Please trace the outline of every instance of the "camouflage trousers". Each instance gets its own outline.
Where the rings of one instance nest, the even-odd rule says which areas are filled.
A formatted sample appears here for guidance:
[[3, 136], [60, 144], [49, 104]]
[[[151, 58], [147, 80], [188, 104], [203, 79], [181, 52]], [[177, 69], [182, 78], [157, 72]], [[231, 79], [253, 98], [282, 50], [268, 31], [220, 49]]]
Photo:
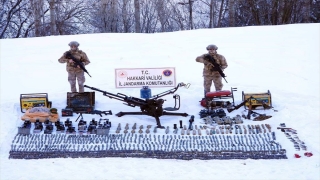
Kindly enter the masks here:
[[206, 93], [211, 91], [212, 81], [214, 84], [216, 92], [217, 91], [223, 90], [222, 89], [223, 87], [222, 78], [219, 73], [214, 75], [210, 76], [204, 76], [204, 91], [205, 95]]
[[78, 82], [79, 90], [80, 94], [82, 92], [84, 92], [84, 84], [85, 80], [84, 71], [80, 71], [82, 72], [68, 72], [68, 80], [71, 86], [71, 92], [77, 92], [76, 83], [77, 80]]

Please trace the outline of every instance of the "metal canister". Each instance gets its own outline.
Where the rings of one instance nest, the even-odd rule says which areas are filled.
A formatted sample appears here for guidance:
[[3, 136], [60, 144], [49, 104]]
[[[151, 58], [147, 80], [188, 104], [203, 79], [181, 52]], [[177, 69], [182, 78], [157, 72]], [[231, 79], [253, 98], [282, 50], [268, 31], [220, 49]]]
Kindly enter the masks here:
[[151, 96], [151, 89], [147, 86], [143, 86], [141, 90], [140, 91], [140, 97], [146, 99], [147, 99], [151, 98], [152, 94]]

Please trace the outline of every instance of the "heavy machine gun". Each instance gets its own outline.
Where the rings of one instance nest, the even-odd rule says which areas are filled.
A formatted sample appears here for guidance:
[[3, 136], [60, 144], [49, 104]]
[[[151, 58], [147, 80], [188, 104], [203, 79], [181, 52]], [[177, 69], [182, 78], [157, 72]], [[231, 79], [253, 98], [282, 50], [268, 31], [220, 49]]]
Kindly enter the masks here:
[[[119, 100], [125, 102], [124, 104], [132, 107], [139, 106], [141, 111], [142, 112], [120, 112], [115, 115], [119, 117], [126, 115], [146, 115], [154, 117], [156, 119], [157, 127], [158, 128], [165, 128], [161, 124], [159, 117], [165, 115], [179, 116], [183, 116], [185, 117], [189, 115], [186, 113], [182, 113], [166, 112], [169, 111], [174, 111], [179, 109], [180, 107], [180, 97], [179, 95], [175, 95], [173, 96], [175, 100], [175, 107], [171, 108], [163, 108], [164, 99], [160, 98], [167, 95], [175, 93], [179, 87], [183, 87], [187, 88], [191, 85], [190, 84], [180, 83], [174, 88], [159, 94], [155, 95], [148, 99], [142, 99], [125, 95], [121, 93], [113, 94], [109, 92], [98, 89], [97, 88], [84, 85], [84, 87], [103, 93], [103, 95], [109, 97], [109, 98]], [[178, 100], [178, 105], [177, 103]]]

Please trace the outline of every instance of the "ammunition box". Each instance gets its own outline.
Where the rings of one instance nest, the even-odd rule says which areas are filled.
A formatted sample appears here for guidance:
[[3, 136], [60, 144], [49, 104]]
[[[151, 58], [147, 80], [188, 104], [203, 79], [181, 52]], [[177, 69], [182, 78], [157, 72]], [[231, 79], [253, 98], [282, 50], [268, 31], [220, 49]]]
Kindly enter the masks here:
[[67, 95], [67, 107], [65, 108], [70, 108], [75, 112], [89, 112], [94, 110], [95, 100], [95, 92], [90, 92], [76, 93], [68, 92]]
[[61, 112], [62, 117], [71, 116], [73, 116], [73, 109], [71, 108], [64, 108], [66, 109], [62, 109]]
[[97, 128], [96, 130], [96, 134], [99, 135], [108, 135], [109, 133], [110, 128], [109, 130], [109, 128], [105, 129], [106, 128]]
[[22, 134], [26, 135], [30, 134], [31, 128], [23, 127], [18, 127], [18, 134]]

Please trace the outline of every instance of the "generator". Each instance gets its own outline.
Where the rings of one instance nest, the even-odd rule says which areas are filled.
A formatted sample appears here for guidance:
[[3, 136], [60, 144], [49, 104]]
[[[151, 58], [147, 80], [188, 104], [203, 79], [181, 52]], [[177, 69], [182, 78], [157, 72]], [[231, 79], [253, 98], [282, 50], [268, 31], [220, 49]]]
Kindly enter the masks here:
[[48, 101], [48, 94], [46, 93], [33, 93], [31, 94], [20, 94], [20, 104], [21, 112], [24, 113], [30, 108], [37, 107], [44, 107], [51, 108], [52, 104], [52, 102], [50, 101]]
[[267, 92], [263, 93], [244, 93], [242, 90], [242, 100], [244, 101], [248, 99], [249, 99], [244, 105], [245, 109], [246, 109], [250, 106], [253, 108], [251, 109], [255, 109], [259, 106], [261, 106], [266, 105], [271, 107], [272, 105], [271, 94], [269, 90]]
[[[234, 104], [234, 91], [237, 91], [237, 88], [235, 88], [231, 87], [231, 91], [228, 90], [214, 91], [206, 93], [205, 99], [204, 97], [200, 102], [201, 106], [206, 107], [208, 107], [207, 103], [209, 103], [214, 106], [219, 107], [226, 107], [232, 104], [233, 106]], [[228, 101], [225, 101], [225, 99], [229, 99], [232, 100], [232, 103]]]

